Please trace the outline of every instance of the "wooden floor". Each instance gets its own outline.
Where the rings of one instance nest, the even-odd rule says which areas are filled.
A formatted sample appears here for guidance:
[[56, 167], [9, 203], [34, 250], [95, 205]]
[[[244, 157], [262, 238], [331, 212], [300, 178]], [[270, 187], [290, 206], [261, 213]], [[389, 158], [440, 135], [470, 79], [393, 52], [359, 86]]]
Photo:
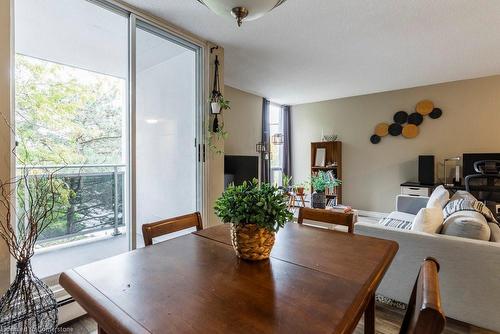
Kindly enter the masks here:
[[[399, 329], [404, 315], [404, 311], [380, 304], [377, 304], [376, 317], [376, 333], [381, 334], [395, 334], [399, 333]], [[95, 322], [88, 317], [83, 317], [70, 323], [60, 326], [66, 330], [64, 332], [75, 334], [97, 334], [97, 326]], [[452, 320], [448, 320], [444, 333], [447, 334], [500, 334], [498, 333], [482, 329]], [[362, 319], [354, 333], [357, 334], [363, 334], [363, 321]]]

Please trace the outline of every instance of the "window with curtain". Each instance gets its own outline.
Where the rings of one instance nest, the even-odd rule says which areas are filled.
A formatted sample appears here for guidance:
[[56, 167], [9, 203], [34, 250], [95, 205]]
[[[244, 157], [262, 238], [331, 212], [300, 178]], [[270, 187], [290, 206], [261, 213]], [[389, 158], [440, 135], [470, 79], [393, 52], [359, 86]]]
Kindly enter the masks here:
[[283, 149], [283, 144], [277, 145], [273, 144], [273, 136], [279, 134], [283, 135], [284, 130], [283, 123], [283, 119], [282, 106], [278, 104], [271, 103], [269, 109], [269, 119], [270, 141], [270, 152], [269, 156], [270, 160], [271, 176], [271, 184], [276, 184], [280, 187], [282, 184], [284, 154]]

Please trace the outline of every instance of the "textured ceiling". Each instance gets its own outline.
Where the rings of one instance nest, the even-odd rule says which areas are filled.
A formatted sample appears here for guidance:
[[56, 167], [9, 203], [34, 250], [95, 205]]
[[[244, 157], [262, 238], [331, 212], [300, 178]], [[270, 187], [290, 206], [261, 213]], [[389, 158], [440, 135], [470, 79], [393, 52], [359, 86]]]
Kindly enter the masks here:
[[232, 20], [219, 17], [195, 0], [125, 0], [130, 4], [151, 13], [204, 38], [222, 45], [225, 49], [225, 83], [236, 88], [261, 95], [281, 103], [296, 104], [471, 78], [500, 74], [500, 0], [290, 0], [261, 19], [245, 23], [239, 29]]

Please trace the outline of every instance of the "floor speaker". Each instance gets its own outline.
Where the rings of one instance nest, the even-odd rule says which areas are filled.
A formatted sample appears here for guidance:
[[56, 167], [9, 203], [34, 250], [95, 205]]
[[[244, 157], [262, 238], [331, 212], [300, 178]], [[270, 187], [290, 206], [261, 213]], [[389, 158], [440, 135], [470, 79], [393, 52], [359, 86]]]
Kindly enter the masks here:
[[435, 160], [433, 155], [420, 155], [419, 157], [418, 176], [419, 183], [427, 185], [433, 185], [434, 183], [434, 173], [435, 169], [434, 160]]

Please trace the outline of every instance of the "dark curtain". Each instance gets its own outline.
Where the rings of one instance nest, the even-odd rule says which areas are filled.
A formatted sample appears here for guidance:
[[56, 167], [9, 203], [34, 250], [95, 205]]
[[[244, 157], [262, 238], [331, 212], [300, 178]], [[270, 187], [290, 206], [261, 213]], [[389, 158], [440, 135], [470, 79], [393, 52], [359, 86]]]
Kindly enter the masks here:
[[[270, 101], [264, 98], [263, 100], [262, 113], [262, 134], [261, 141], [265, 146], [268, 151], [270, 147], [270, 139], [269, 116], [269, 111]], [[270, 162], [268, 154], [261, 154], [261, 182], [270, 183]]]
[[283, 174], [290, 176], [292, 175], [291, 154], [291, 132], [290, 134], [291, 128], [291, 119], [290, 115], [291, 107], [286, 105], [285, 104], [282, 108], [283, 132], [284, 136], [283, 153], [283, 159], [282, 163], [283, 169]]

